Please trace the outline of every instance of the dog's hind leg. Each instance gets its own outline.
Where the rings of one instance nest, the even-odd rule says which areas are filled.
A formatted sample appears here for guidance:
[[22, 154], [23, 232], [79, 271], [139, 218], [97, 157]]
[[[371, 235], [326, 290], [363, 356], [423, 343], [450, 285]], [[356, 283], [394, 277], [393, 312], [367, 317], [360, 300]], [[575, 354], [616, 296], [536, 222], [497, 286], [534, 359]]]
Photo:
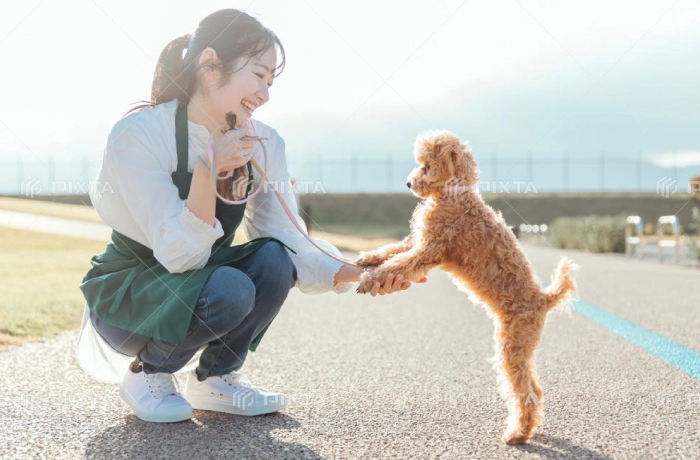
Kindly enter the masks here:
[[502, 393], [507, 400], [509, 411], [508, 424], [503, 439], [506, 443], [514, 444], [527, 442], [542, 419], [543, 393], [537, 379], [536, 367], [534, 361], [534, 354], [544, 322], [530, 316], [517, 316], [508, 318], [502, 323], [496, 322], [496, 362]]

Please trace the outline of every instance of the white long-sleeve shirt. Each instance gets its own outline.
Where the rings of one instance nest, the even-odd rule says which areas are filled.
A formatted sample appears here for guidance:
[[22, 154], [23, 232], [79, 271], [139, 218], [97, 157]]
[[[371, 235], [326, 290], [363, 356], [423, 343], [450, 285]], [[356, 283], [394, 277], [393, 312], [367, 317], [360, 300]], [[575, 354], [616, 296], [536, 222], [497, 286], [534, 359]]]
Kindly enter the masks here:
[[[109, 136], [97, 182], [98, 186], [92, 188], [91, 200], [101, 220], [117, 231], [152, 249], [157, 260], [170, 272], [177, 273], [203, 267], [209, 259], [213, 243], [224, 234], [218, 219], [213, 227], [200, 219], [186, 207], [172, 181], [171, 174], [178, 168], [175, 135], [175, 114], [177, 100], [151, 108], [143, 109], [123, 118], [114, 127]], [[307, 241], [294, 226], [270, 188], [276, 187], [296, 217], [298, 209], [286, 162], [284, 141], [275, 130], [253, 119], [252, 126], [255, 135], [266, 138], [267, 157], [267, 176], [272, 186], [267, 186], [247, 203], [243, 223], [244, 232], [249, 239], [270, 236], [283, 242], [298, 254], [290, 254], [297, 269], [297, 286], [304, 293], [318, 293], [331, 290], [342, 293], [351, 287], [351, 282], [333, 286], [333, 279], [341, 264], [320, 252]], [[206, 149], [210, 134], [205, 127], [188, 121], [189, 141], [188, 171], [193, 171], [199, 155]], [[261, 166], [265, 164], [262, 148], [257, 142], [252, 155]], [[340, 257], [340, 252], [325, 241], [315, 240], [326, 249]], [[260, 185], [261, 176], [254, 170], [254, 189]], [[305, 229], [302, 219], [297, 217], [299, 224]]]

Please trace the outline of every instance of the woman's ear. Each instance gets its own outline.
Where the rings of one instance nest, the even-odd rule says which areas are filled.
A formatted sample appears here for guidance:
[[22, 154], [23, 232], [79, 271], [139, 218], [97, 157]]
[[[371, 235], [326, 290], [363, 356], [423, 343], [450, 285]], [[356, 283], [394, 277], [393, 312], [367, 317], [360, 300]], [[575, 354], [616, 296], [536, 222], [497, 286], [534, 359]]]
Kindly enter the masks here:
[[201, 76], [204, 81], [212, 84], [216, 82], [218, 77], [217, 72], [216, 64], [218, 61], [218, 56], [215, 50], [209, 47], [202, 51], [199, 59], [199, 63], [201, 70]]
[[199, 61], [200, 66], [205, 65], [208, 63], [212, 64], [218, 61], [218, 56], [216, 52], [213, 48], [208, 47], [203, 50], [200, 56]]

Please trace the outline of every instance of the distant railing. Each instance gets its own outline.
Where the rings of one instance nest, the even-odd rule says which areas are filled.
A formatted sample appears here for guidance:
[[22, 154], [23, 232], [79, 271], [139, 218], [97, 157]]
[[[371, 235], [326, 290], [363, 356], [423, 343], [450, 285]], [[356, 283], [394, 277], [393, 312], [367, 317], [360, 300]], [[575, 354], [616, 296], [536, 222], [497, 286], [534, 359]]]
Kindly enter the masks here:
[[[664, 196], [687, 191], [687, 184], [698, 175], [699, 166], [686, 166], [678, 162], [662, 167], [646, 160], [641, 154], [626, 156], [603, 153], [584, 158], [567, 155], [542, 157], [529, 152], [520, 156], [514, 155], [483, 154], [475, 156], [481, 173], [479, 184], [481, 192], [500, 193], [516, 193], [598, 191], [653, 191]], [[341, 158], [320, 155], [305, 159], [289, 151], [288, 161], [291, 174], [298, 182], [297, 190], [303, 193], [385, 193], [408, 192], [405, 186], [406, 178], [415, 165], [411, 152], [393, 152], [371, 158], [352, 154]], [[10, 159], [5, 151], [0, 162], [0, 194], [26, 194], [27, 189], [34, 189], [46, 194], [69, 193], [86, 193], [94, 184], [100, 165], [101, 155], [66, 158], [51, 154], [44, 159], [22, 156]], [[700, 182], [696, 182], [695, 192], [700, 194]]]

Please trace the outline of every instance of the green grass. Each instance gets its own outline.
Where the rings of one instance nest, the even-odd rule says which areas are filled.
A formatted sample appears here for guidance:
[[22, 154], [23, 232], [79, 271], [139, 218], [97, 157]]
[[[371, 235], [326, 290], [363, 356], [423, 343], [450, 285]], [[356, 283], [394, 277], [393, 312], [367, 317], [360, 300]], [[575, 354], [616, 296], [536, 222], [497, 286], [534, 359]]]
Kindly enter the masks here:
[[409, 220], [416, 205], [421, 200], [409, 194], [392, 194], [382, 195], [360, 194], [309, 194], [300, 196], [302, 212], [310, 208], [312, 222], [311, 229], [319, 233], [326, 232], [369, 238], [390, 238], [401, 239], [409, 233]]
[[555, 247], [565, 249], [577, 249], [597, 253], [606, 253], [610, 252], [623, 253], [625, 249], [625, 215], [618, 216], [600, 216], [564, 217], [557, 219], [549, 226], [549, 236], [548, 241]]
[[84, 301], [79, 285], [90, 266], [90, 257], [104, 250], [105, 243], [77, 238], [66, 237], [0, 227], [0, 277], [3, 286], [0, 290], [0, 349], [10, 345], [41, 337], [46, 337], [80, 326]]

